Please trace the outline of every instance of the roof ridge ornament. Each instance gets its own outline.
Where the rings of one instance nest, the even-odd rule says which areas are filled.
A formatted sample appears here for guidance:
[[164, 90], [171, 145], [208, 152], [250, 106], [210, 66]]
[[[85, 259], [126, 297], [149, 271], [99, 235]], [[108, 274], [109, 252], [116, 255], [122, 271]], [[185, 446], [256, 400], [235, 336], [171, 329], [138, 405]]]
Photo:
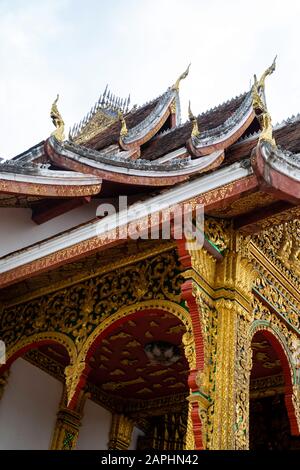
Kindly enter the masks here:
[[189, 68], [190, 70], [191, 63], [190, 63], [187, 68], [179, 77], [171, 88], [173, 90], [178, 92], [179, 90], [180, 81], [186, 78], [189, 73]]
[[198, 137], [200, 134], [197, 117], [192, 113], [191, 106], [191, 101], [189, 100], [188, 112], [188, 116], [190, 121], [193, 125], [191, 135], [193, 137]]
[[265, 97], [265, 80], [267, 76], [272, 74], [275, 70], [276, 66], [276, 61], [277, 55], [276, 55], [270, 67], [266, 69], [258, 81], [256, 75], [254, 75], [254, 83], [252, 89], [252, 103], [254, 111], [259, 122], [261, 128], [261, 132], [259, 138], [259, 142], [266, 141], [276, 148], [276, 143], [273, 137], [273, 130], [271, 116], [267, 108]]
[[265, 86], [265, 80], [267, 76], [272, 74], [275, 71], [276, 67], [276, 63], [277, 55], [276, 55], [272, 63], [264, 72], [261, 77], [259, 81], [257, 81], [257, 79], [256, 75], [254, 75], [254, 79], [256, 84], [257, 84], [258, 91], [263, 90], [264, 90]]
[[57, 96], [52, 105], [51, 108], [50, 116], [54, 125], [56, 128], [56, 130], [52, 132], [52, 134], [57, 140], [62, 141], [63, 141], [65, 137], [64, 134], [64, 128], [65, 124], [59, 111], [58, 112], [57, 103], [59, 98], [59, 94], [57, 94]]
[[119, 109], [118, 111], [118, 117], [121, 123], [120, 137], [122, 138], [128, 134], [128, 131], [125, 119], [122, 112]]

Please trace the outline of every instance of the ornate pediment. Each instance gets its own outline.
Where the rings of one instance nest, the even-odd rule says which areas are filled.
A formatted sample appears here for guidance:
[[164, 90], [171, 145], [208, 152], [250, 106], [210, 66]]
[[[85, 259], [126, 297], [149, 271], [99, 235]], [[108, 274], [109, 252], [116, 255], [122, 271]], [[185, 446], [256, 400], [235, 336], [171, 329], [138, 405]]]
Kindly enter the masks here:
[[300, 281], [300, 219], [298, 218], [272, 227], [252, 237], [252, 240], [259, 249], [280, 269], [283, 274], [287, 275], [298, 285]]

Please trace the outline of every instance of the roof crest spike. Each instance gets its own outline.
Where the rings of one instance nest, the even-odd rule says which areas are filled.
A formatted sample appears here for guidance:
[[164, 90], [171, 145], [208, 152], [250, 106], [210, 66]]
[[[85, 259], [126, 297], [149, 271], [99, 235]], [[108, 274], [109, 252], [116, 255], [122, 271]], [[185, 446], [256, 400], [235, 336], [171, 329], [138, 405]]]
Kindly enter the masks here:
[[130, 104], [130, 98], [131, 100], [130, 95], [129, 93], [127, 100], [126, 107], [126, 112], [128, 112]]
[[105, 99], [108, 89], [108, 85], [107, 83], [103, 94], [102, 96], [104, 100], [104, 97]]
[[179, 91], [179, 89], [180, 81], [186, 78], [189, 73], [189, 68], [190, 70], [191, 63], [190, 63], [187, 68], [179, 77], [176, 81], [174, 85], [172, 87], [173, 90], [178, 91]]

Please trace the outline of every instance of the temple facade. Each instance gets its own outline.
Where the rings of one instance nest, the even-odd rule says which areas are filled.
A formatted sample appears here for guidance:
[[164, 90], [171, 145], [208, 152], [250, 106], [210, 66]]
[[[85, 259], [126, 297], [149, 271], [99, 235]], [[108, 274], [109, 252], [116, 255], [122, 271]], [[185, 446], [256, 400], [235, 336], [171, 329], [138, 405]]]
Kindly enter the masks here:
[[142, 106], [130, 107], [130, 99], [120, 99], [106, 89], [85, 118], [71, 129], [66, 140], [57, 98], [50, 109], [55, 130], [52, 135], [16, 157], [0, 162], [0, 449], [122, 449], [191, 450], [300, 449], [300, 115], [273, 126], [265, 98], [265, 81], [275, 71], [275, 60], [247, 92], [195, 117], [189, 105], [189, 120], [181, 123], [179, 91], [181, 81], [187, 77], [189, 68], [161, 96]]

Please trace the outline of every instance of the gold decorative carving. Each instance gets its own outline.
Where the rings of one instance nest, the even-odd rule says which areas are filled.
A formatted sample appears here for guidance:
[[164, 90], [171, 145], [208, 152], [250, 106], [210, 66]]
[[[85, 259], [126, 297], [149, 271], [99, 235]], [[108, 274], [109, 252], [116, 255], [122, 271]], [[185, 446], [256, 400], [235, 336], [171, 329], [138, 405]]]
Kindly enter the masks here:
[[108, 447], [109, 450], [127, 450], [130, 444], [134, 423], [131, 419], [127, 417], [122, 414], [113, 414], [112, 419]]
[[192, 404], [190, 401], [188, 408], [188, 417], [187, 424], [186, 437], [186, 441], [185, 450], [195, 450], [195, 442], [193, 429], [192, 414]]
[[276, 55], [271, 66], [266, 69], [259, 80], [258, 81], [256, 75], [254, 75], [254, 84], [252, 92], [253, 101], [253, 105], [254, 109], [261, 109], [262, 112], [265, 108], [265, 103], [262, 99], [262, 93], [264, 93], [265, 87], [265, 79], [275, 71], [276, 65], [276, 60], [277, 56]]
[[189, 64], [187, 68], [179, 77], [176, 81], [175, 83], [172, 87], [173, 90], [178, 92], [179, 91], [179, 87], [181, 80], [185, 79], [188, 75], [191, 64]]
[[137, 379], [121, 382], [120, 381], [116, 382], [110, 382], [104, 383], [102, 387], [105, 391], [108, 390], [114, 391], [117, 390], [121, 389], [129, 385], [134, 385], [144, 383], [145, 381], [142, 377], [138, 377]]
[[176, 104], [176, 100], [175, 99], [171, 102], [170, 106], [170, 110], [171, 114], [176, 114], [176, 106], [177, 108]]
[[283, 295], [281, 289], [277, 287], [269, 280], [262, 275], [257, 278], [254, 287], [255, 292], [262, 298], [267, 300], [267, 301], [284, 321], [288, 322], [289, 325], [296, 330], [296, 331], [300, 336], [300, 324], [299, 309], [296, 305]]
[[264, 93], [265, 87], [265, 81], [266, 77], [274, 72], [276, 65], [276, 56], [271, 66], [264, 72], [259, 81], [257, 79], [255, 74], [254, 79], [254, 84], [252, 88], [252, 96], [253, 108], [259, 121], [261, 128], [261, 133], [258, 141], [265, 141], [269, 143], [273, 146], [277, 146], [273, 137], [273, 132], [271, 120], [271, 116], [267, 110]]
[[[246, 363], [243, 356], [243, 339], [253, 316], [251, 304], [252, 298], [252, 286], [255, 276], [255, 272], [252, 265], [248, 259], [235, 252], [231, 248], [217, 266], [214, 288], [218, 294], [216, 298], [215, 305], [218, 313], [215, 337], [215, 348], [214, 365], [215, 369], [214, 388], [211, 398], [213, 402], [207, 408], [208, 434], [208, 443], [210, 449], [245, 449], [248, 445], [248, 431], [247, 396], [244, 384], [245, 370], [247, 370]], [[233, 236], [229, 243], [234, 247], [235, 243]], [[201, 381], [209, 383], [205, 374]]]
[[125, 372], [121, 369], [118, 368], [113, 371], [109, 373], [111, 374], [109, 375], [114, 376], [124, 376], [125, 374]]
[[154, 337], [150, 331], [148, 331], [145, 333], [145, 337], [149, 339], [153, 339]]
[[184, 328], [183, 325], [180, 324], [169, 328], [166, 332], [168, 334], [178, 334], [184, 332]]
[[55, 100], [52, 105], [51, 109], [50, 116], [54, 125], [57, 129], [50, 135], [53, 135], [57, 140], [62, 141], [63, 141], [65, 137], [64, 134], [64, 125], [65, 125], [61, 115], [59, 111], [58, 112], [57, 103], [59, 98], [58, 94]]
[[[130, 250], [133, 254], [127, 255], [123, 254], [121, 249], [109, 249], [106, 256], [102, 252], [87, 259], [85, 258], [84, 262], [80, 260], [71, 264], [65, 264], [56, 271], [48, 272], [47, 275], [42, 275], [36, 278], [43, 287], [41, 288], [36, 288], [35, 283], [27, 278], [26, 285], [22, 284], [22, 290], [18, 291], [14, 285], [14, 289], [8, 287], [9, 294], [4, 301], [7, 307], [21, 303], [64, 288], [69, 287], [75, 284], [122, 268], [129, 265], [137, 263], [148, 258], [174, 249], [175, 242], [167, 242], [162, 243], [158, 242], [149, 246], [147, 241], [143, 251], [139, 248], [138, 244], [131, 245]], [[110, 261], [113, 257], [114, 261]]]
[[284, 273], [288, 275], [292, 282], [296, 283], [298, 280], [298, 285], [300, 286], [299, 280], [300, 276], [300, 219], [298, 217], [292, 221], [281, 223], [275, 223], [274, 226], [263, 231], [258, 235], [254, 235], [252, 238], [253, 242], [272, 260], [274, 264], [284, 270]]
[[120, 339], [129, 338], [133, 337], [131, 335], [122, 331], [122, 332], [115, 334], [109, 337], [110, 341], [114, 341]]
[[143, 394], [148, 393], [146, 394], [153, 393], [153, 392], [150, 388], [146, 387], [145, 387], [143, 388], [138, 391], [137, 390], [137, 394]]
[[67, 393], [68, 399], [68, 405], [75, 392], [79, 381], [81, 376], [86, 366], [85, 361], [79, 362], [78, 361], [73, 364], [70, 365], [65, 368], [66, 384]]
[[[157, 298], [177, 301], [180, 297], [180, 285], [182, 281], [180, 276], [179, 265], [173, 252], [166, 252], [155, 257], [149, 258], [136, 264], [126, 266], [98, 277], [91, 278], [71, 286], [17, 305], [4, 308], [1, 321], [2, 340], [6, 343], [8, 357], [21, 347], [36, 341], [52, 339], [66, 346], [74, 364], [74, 342], [78, 351], [86, 339], [102, 319], [106, 318], [126, 304], [134, 304], [139, 301]], [[135, 288], [142, 283], [146, 286], [146, 291], [141, 299]], [[56, 333], [57, 329], [61, 333]]]
[[57, 414], [57, 418], [53, 435], [51, 446], [51, 450], [71, 450], [75, 449], [79, 432], [79, 428], [81, 424], [81, 420], [83, 415], [83, 410], [85, 402], [87, 397], [87, 393], [81, 392], [79, 399], [77, 403], [77, 407], [75, 410], [71, 410], [66, 407], [66, 400], [67, 395], [64, 389], [61, 401], [59, 410]]
[[[22, 318], [24, 322], [21, 326], [18, 322], [19, 320], [13, 315], [5, 318], [5, 311], [0, 321], [3, 337], [5, 337], [5, 341], [8, 346], [6, 352], [7, 360], [12, 357], [27, 346], [35, 347], [40, 343], [58, 343], [65, 347], [70, 357], [70, 362], [74, 362], [77, 356], [76, 348], [73, 341], [64, 333], [52, 331], [39, 333], [35, 333], [34, 321], [30, 318], [29, 324], [26, 324], [26, 315], [23, 314], [20, 318]], [[6, 328], [9, 317], [11, 322], [16, 321], [8, 327], [10, 328]], [[11, 345], [9, 339], [15, 340]], [[14, 328], [14, 332], [11, 334], [11, 328]], [[24, 333], [24, 330], [28, 335], [27, 337]], [[29, 314], [28, 310], [25, 314]]]
[[116, 122], [117, 118], [110, 115], [101, 109], [98, 109], [88, 122], [74, 139], [73, 139], [76, 144], [85, 144], [98, 134], [100, 134], [103, 130], [108, 128], [112, 123]]
[[128, 131], [125, 119], [121, 111], [118, 111], [118, 117], [121, 123], [120, 137], [122, 138], [128, 134]]
[[61, 382], [65, 383], [64, 366], [59, 362], [58, 362], [51, 357], [43, 353], [37, 349], [31, 349], [22, 357], [32, 364], [38, 367], [57, 379]]
[[197, 117], [192, 113], [191, 107], [191, 103], [189, 100], [188, 115], [189, 119], [192, 123], [192, 129], [191, 136], [194, 137], [198, 137], [200, 134]]
[[192, 332], [188, 331], [184, 333], [182, 337], [182, 341], [184, 346], [185, 355], [189, 365], [190, 369], [195, 369], [196, 365], [196, 358], [195, 345], [194, 336]]
[[231, 222], [227, 220], [223, 219], [214, 219], [210, 217], [205, 217], [204, 226], [205, 235], [212, 244], [221, 252], [225, 251], [229, 247], [230, 235]]

